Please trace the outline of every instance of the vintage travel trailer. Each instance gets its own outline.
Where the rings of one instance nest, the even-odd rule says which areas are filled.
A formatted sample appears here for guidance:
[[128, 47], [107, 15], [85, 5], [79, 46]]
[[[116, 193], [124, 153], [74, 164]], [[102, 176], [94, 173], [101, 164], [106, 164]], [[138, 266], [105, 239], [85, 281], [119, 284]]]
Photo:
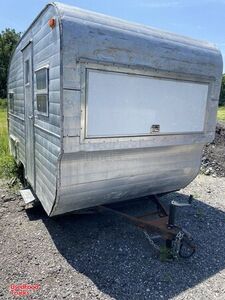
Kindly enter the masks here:
[[11, 152], [24, 167], [26, 178], [35, 196], [39, 199], [48, 215], [52, 216], [76, 210], [153, 194], [164, 193], [181, 189], [191, 182], [198, 175], [204, 145], [213, 140], [216, 122], [216, 116], [222, 71], [222, 60], [220, 52], [211, 44], [144, 26], [58, 3], [51, 3], [46, 6], [23, 35], [11, 59], [8, 81], [9, 110], [8, 115]]

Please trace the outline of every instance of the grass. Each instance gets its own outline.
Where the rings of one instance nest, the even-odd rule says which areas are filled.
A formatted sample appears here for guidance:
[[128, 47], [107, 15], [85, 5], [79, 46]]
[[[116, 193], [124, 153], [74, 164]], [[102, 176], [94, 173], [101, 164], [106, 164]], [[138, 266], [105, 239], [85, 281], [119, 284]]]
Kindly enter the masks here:
[[7, 109], [7, 100], [5, 99], [1, 99], [0, 97], [0, 109], [2, 110], [3, 109]]
[[7, 119], [7, 111], [6, 106], [7, 108], [7, 103], [5, 99], [0, 99], [0, 178], [9, 178], [13, 176], [15, 176], [17, 168], [16, 165], [14, 158], [10, 155], [9, 150], [8, 138]]
[[217, 113], [217, 119], [220, 121], [224, 121], [225, 123], [225, 106], [220, 106]]

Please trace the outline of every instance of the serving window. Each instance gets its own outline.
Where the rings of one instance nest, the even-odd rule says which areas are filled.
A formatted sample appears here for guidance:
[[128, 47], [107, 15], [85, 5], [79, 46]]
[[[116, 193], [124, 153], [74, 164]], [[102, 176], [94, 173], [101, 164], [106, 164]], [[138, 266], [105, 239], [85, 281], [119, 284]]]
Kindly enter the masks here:
[[101, 70], [87, 69], [86, 76], [86, 93], [85, 100], [86, 110], [85, 125], [86, 129], [85, 138], [106, 137], [135, 136], [158, 134], [169, 134], [203, 132], [205, 117], [208, 92], [208, 84], [197, 82], [156, 77]]

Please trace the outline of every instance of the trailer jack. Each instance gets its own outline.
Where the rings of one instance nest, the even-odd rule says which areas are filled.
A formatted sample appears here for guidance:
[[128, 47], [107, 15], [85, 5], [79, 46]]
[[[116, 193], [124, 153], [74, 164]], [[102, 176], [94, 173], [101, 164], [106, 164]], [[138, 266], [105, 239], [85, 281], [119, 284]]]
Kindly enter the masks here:
[[[180, 203], [176, 201], [171, 201], [170, 205], [168, 210], [162, 203], [158, 195], [152, 195], [154, 196], [145, 197], [144, 199], [152, 201], [156, 204], [157, 210], [152, 212], [152, 211], [143, 215], [137, 216], [133, 216], [111, 207], [110, 205], [105, 206], [99, 206], [98, 209], [101, 212], [107, 211], [117, 215], [126, 219], [133, 223], [144, 231], [145, 235], [149, 241], [151, 245], [155, 248], [159, 250], [159, 246], [155, 244], [154, 239], [155, 238], [151, 238], [148, 232], [156, 233], [164, 240], [172, 258], [177, 259], [180, 257], [183, 258], [187, 258], [191, 257], [194, 253], [196, 248], [193, 242], [193, 239], [190, 233], [175, 224], [176, 218], [176, 214], [177, 208], [185, 207], [191, 205], [193, 198], [191, 194], [187, 203]], [[159, 216], [155, 219], [154, 216]]]

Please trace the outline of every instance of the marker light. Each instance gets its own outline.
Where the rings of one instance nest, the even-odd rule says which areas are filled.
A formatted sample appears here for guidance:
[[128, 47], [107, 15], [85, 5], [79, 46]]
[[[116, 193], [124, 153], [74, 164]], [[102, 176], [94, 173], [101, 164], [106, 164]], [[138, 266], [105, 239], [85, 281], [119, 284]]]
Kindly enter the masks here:
[[54, 18], [50, 18], [52, 19], [49, 19], [48, 24], [52, 29], [54, 28], [56, 24], [56, 20]]

